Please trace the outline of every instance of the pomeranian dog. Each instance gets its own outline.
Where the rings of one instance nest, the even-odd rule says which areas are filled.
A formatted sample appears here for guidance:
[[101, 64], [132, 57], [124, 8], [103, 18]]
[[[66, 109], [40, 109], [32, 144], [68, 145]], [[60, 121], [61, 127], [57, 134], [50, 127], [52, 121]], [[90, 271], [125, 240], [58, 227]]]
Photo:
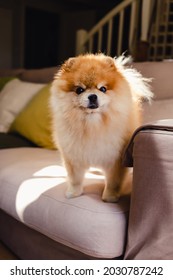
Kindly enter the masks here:
[[87, 54], [68, 59], [60, 68], [52, 84], [50, 104], [52, 112], [53, 122], [53, 135], [54, 141], [60, 151], [68, 176], [68, 186], [65, 197], [70, 198], [80, 196], [83, 191], [82, 183], [86, 170], [90, 167], [96, 167], [101, 169], [105, 176], [105, 185], [102, 197], [103, 201], [112, 202], [117, 202], [121, 194], [121, 188], [122, 182], [126, 173], [126, 168], [122, 166], [122, 158], [123, 152], [133, 132], [140, 124], [141, 99], [146, 99], [150, 100], [152, 93], [147, 79], [143, 78], [141, 74], [131, 67], [124, 66], [128, 62], [128, 58], [120, 57], [115, 59], [103, 54]]

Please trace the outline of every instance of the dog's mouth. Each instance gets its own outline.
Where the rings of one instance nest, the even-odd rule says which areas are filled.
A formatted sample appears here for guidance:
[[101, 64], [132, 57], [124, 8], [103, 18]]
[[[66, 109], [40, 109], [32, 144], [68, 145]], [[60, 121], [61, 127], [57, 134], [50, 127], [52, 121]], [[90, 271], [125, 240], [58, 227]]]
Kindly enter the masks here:
[[100, 113], [99, 106], [97, 105], [98, 106], [95, 105], [91, 106], [93, 105], [85, 107], [81, 106], [79, 107], [82, 111], [88, 114]]
[[90, 109], [97, 109], [99, 107], [97, 103], [90, 103], [87, 108]]

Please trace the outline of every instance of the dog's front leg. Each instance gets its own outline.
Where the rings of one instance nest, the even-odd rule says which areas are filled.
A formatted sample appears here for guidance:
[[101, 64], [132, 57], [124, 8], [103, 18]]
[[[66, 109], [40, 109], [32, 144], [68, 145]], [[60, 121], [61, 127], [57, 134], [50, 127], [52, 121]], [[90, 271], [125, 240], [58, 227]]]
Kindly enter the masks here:
[[119, 159], [114, 165], [105, 169], [105, 175], [106, 179], [105, 186], [102, 196], [102, 200], [106, 202], [118, 202], [120, 195], [122, 181], [124, 177], [126, 170], [126, 168], [124, 168], [121, 166], [121, 162]]
[[66, 192], [66, 196], [67, 198], [71, 198], [76, 197], [81, 195], [83, 191], [83, 187], [82, 184], [85, 172], [85, 169], [82, 167], [78, 165], [73, 164], [69, 161], [66, 160], [65, 162], [65, 166], [67, 171], [68, 179], [68, 186]]

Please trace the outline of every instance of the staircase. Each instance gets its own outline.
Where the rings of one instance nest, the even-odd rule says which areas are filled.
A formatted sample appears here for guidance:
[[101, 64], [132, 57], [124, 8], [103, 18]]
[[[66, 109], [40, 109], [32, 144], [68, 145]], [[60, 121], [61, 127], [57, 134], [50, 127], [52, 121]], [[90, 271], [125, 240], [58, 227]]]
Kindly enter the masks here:
[[167, 59], [173, 59], [173, 0], [157, 0], [155, 8], [154, 21], [152, 25], [150, 34], [149, 39], [149, 49], [148, 60], [155, 61], [157, 61]]
[[87, 52], [97, 53], [98, 52], [102, 52], [113, 57], [120, 55], [127, 50], [137, 61], [149, 60], [152, 61], [158, 61], [166, 59], [173, 59], [173, 0], [124, 0], [111, 11], [88, 32], [85, 30], [80, 30], [77, 32], [76, 49], [76, 55]]
[[136, 43], [138, 32], [138, 23], [140, 12], [140, 8], [142, 0], [124, 0], [112, 10], [97, 24], [88, 32], [85, 30], [80, 30], [77, 32], [76, 51], [76, 55], [87, 52], [93, 52], [91, 53], [99, 52], [103, 52], [108, 55], [113, 56], [113, 57], [119, 55], [128, 50], [131, 54]]

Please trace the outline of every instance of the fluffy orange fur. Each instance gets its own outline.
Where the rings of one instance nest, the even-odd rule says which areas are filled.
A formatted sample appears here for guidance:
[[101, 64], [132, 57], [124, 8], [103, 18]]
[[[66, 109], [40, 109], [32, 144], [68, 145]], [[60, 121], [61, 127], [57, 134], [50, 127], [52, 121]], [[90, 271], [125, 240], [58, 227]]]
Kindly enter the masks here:
[[117, 59], [101, 54], [86, 54], [74, 58], [70, 58], [62, 65], [55, 78], [52, 84], [50, 105], [52, 110], [53, 124], [53, 137], [55, 142], [60, 150], [68, 175], [68, 187], [65, 195], [69, 198], [81, 195], [83, 191], [82, 183], [85, 172], [89, 167], [98, 167], [105, 173], [105, 187], [102, 196], [102, 200], [110, 202], [116, 202], [121, 194], [121, 187], [126, 171], [121, 162], [122, 154], [127, 143], [134, 130], [140, 125], [140, 102], [142, 98], [149, 99], [153, 96], [148, 85], [148, 81], [141, 76], [134, 68], [125, 68], [123, 56]]

